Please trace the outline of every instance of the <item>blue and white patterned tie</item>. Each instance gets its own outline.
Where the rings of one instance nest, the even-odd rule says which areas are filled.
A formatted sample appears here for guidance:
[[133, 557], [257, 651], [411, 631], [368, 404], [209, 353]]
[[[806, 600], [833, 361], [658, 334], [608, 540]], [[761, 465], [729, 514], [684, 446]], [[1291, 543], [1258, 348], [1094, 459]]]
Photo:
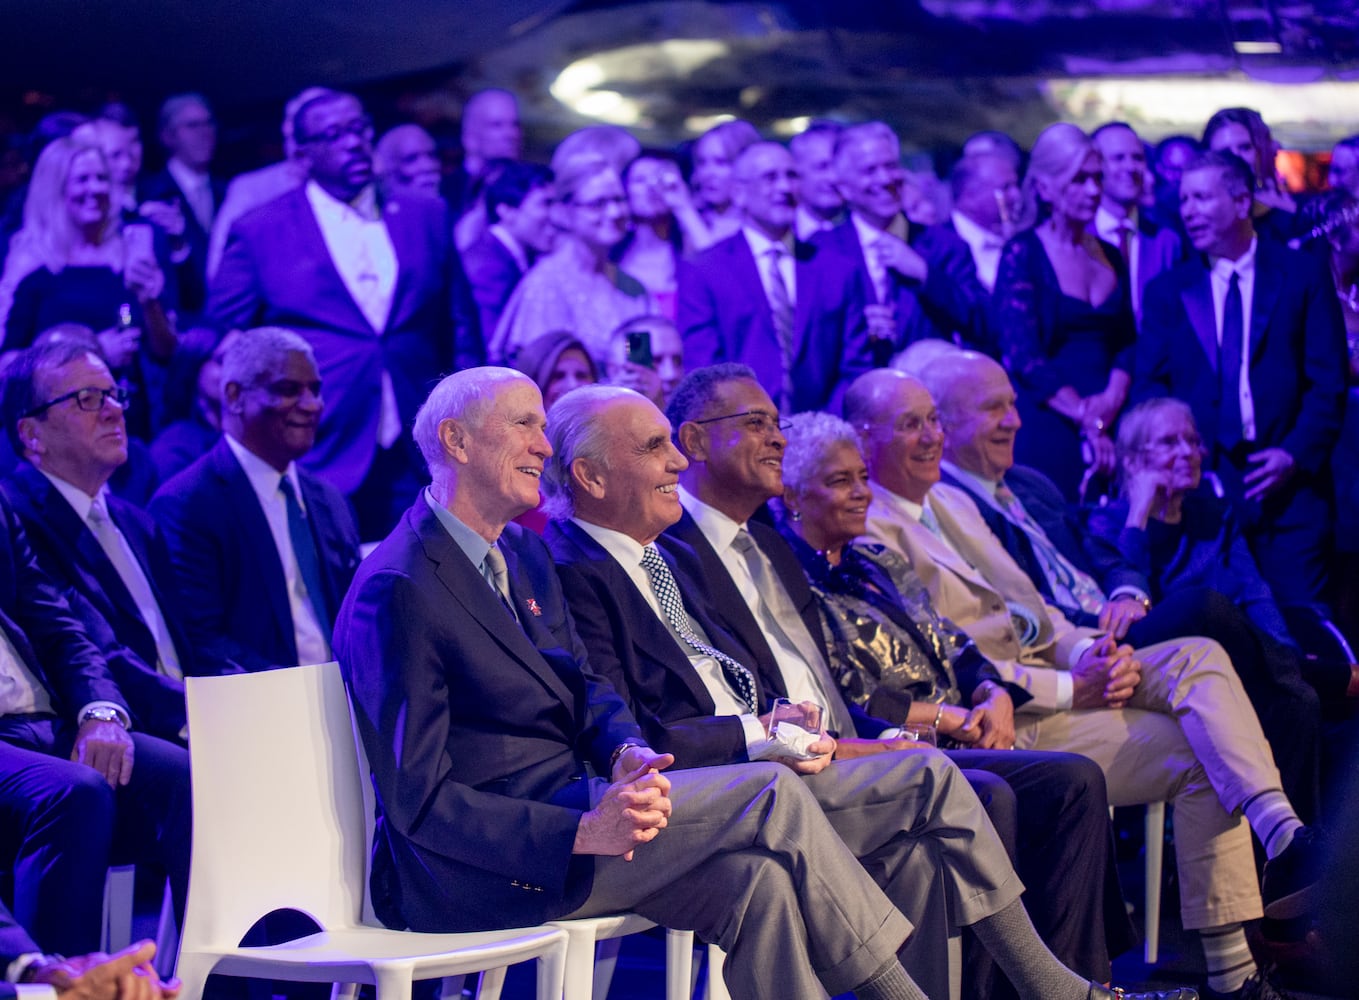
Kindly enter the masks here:
[[757, 684], [749, 669], [703, 641], [697, 635], [680, 596], [677, 585], [667, 564], [654, 545], [646, 545], [641, 565], [648, 576], [653, 591], [667, 620], [681, 638], [698, 653], [712, 657], [721, 667], [733, 690], [744, 700], [751, 714], [758, 714]]

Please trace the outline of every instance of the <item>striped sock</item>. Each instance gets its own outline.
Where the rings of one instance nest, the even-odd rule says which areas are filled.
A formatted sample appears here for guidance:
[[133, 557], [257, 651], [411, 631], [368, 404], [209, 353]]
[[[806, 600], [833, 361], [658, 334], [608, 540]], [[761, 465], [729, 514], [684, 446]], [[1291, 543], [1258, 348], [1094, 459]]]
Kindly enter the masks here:
[[1292, 840], [1295, 832], [1304, 825], [1295, 812], [1285, 793], [1277, 789], [1260, 792], [1250, 797], [1242, 806], [1242, 810], [1249, 824], [1264, 848], [1267, 858], [1272, 859], [1284, 850]]
[[1241, 923], [1236, 923], [1213, 928], [1200, 929], [1199, 933], [1207, 969], [1207, 985], [1218, 993], [1230, 994], [1240, 990], [1246, 980], [1256, 969]]

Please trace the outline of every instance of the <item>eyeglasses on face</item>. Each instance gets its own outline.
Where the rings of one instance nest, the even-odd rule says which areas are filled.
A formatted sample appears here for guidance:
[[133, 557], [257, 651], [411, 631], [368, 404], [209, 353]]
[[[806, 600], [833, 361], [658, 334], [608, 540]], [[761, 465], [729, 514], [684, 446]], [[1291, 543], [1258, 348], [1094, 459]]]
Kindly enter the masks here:
[[74, 400], [79, 409], [88, 412], [99, 412], [108, 400], [120, 409], [127, 409], [130, 403], [130, 393], [126, 387], [118, 386], [109, 388], [95, 387], [86, 387], [70, 391], [36, 406], [24, 413], [22, 417], [34, 417], [42, 415], [52, 408], [69, 400]]
[[367, 115], [344, 123], [331, 126], [319, 132], [298, 139], [301, 144], [321, 144], [334, 146], [347, 136], [355, 136], [366, 143], [372, 141], [375, 135], [372, 120]]
[[724, 420], [745, 418], [744, 423], [744, 428], [753, 433], [767, 435], [776, 431], [785, 432], [793, 426], [790, 421], [780, 421], [777, 415], [761, 410], [747, 410], [693, 421], [692, 422], [701, 425]]
[[1182, 445], [1193, 451], [1202, 450], [1202, 439], [1196, 432], [1186, 432], [1162, 436], [1149, 441], [1143, 445], [1142, 450], [1150, 452], [1170, 452]]

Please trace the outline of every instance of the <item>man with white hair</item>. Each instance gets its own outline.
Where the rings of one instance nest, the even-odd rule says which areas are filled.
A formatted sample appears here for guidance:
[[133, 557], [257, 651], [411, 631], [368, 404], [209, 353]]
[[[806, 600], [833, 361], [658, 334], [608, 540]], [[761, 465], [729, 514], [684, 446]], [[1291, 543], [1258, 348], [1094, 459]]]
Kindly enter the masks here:
[[418, 124], [408, 123], [394, 126], [377, 140], [375, 160], [379, 182], [387, 192], [413, 194], [429, 197], [439, 197], [440, 170], [435, 141], [431, 135]]

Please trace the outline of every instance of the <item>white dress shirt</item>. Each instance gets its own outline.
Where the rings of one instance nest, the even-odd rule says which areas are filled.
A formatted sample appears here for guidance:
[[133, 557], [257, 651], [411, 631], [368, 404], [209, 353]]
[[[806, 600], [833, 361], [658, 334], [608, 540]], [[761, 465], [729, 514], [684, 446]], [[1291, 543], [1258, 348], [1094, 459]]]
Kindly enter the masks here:
[[795, 268], [791, 232], [782, 241], [775, 241], [752, 227], [746, 226], [742, 230], [756, 263], [765, 295], [772, 308], [776, 297], [772, 289], [773, 276], [772, 271], [773, 262], [768, 251], [776, 245], [781, 246], [785, 252], [779, 256], [779, 270], [791, 304], [795, 305], [797, 300]]
[[891, 279], [879, 253], [874, 248], [878, 242], [897, 238], [883, 230], [877, 229], [867, 224], [856, 213], [851, 213], [851, 220], [863, 253], [878, 302], [883, 304], [888, 300], [891, 284]]
[[810, 242], [818, 233], [828, 231], [834, 227], [835, 223], [831, 220], [824, 219], [808, 210], [804, 205], [798, 204], [795, 214], [794, 230], [799, 241]]
[[1140, 316], [1141, 294], [1139, 252], [1140, 238], [1135, 207], [1125, 219], [1116, 216], [1101, 204], [1096, 211], [1094, 222], [1097, 237], [1121, 249], [1125, 231], [1127, 235], [1127, 263], [1134, 311]]
[[25, 664], [5, 629], [0, 628], [0, 716], [52, 712], [53, 708], [50, 696], [45, 687]]
[[1243, 440], [1254, 441], [1256, 436], [1255, 417], [1249, 375], [1253, 291], [1258, 238], [1253, 237], [1247, 251], [1234, 262], [1223, 258], [1213, 258], [1210, 269], [1210, 285], [1213, 301], [1220, 359], [1224, 311], [1232, 274], [1237, 273], [1243, 312], [1242, 330], [1243, 340], [1240, 352], [1242, 361], [1238, 389], [1240, 404]]
[[227, 433], [224, 438], [239, 463], [256, 495], [267, 521], [283, 569], [296, 646], [300, 665], [323, 663], [332, 659], [329, 640], [318, 620], [295, 556], [288, 524], [287, 502], [279, 486], [283, 475], [289, 478], [299, 505], [305, 510], [305, 500], [295, 465], [290, 463], [285, 473], [281, 474], [271, 465], [252, 453]]
[[980, 226], [969, 217], [955, 210], [950, 217], [960, 238], [969, 246], [979, 281], [988, 292], [993, 291], [997, 277], [1000, 258], [1004, 245], [1004, 238]]
[[[741, 721], [749, 754], [753, 757], [768, 741], [759, 717], [749, 713], [743, 700], [728, 682], [721, 666], [714, 657], [697, 652], [681, 637], [666, 617], [652, 588], [649, 577], [642, 565], [645, 547], [624, 533], [574, 518], [572, 522], [592, 538], [612, 556], [687, 657], [715, 705], [714, 716], [737, 716]], [[694, 632], [705, 644], [712, 644], [698, 623], [690, 617], [690, 624]]]

